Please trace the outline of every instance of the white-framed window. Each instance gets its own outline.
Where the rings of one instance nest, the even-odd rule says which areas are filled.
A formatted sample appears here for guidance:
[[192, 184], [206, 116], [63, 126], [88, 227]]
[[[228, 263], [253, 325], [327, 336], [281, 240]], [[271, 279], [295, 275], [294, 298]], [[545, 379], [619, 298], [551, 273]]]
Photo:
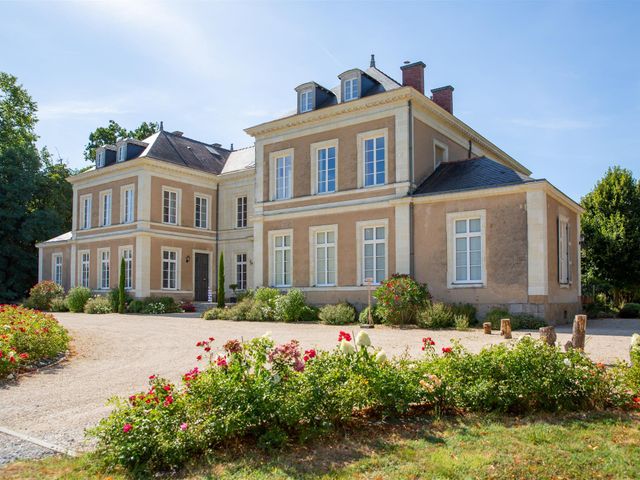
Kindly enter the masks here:
[[98, 283], [99, 289], [106, 290], [110, 288], [110, 249], [98, 249], [99, 271], [99, 281]]
[[174, 290], [178, 289], [178, 251], [170, 249], [162, 249], [162, 289], [167, 290]]
[[238, 289], [243, 291], [247, 289], [247, 253], [236, 254], [236, 284]]
[[195, 207], [195, 219], [194, 224], [196, 228], [207, 229], [208, 227], [209, 205], [209, 196], [197, 195], [196, 194], [194, 203]]
[[284, 156], [276, 157], [275, 164], [276, 185], [275, 200], [288, 199], [292, 197], [292, 158], [289, 154]]
[[373, 278], [373, 283], [378, 284], [382, 282], [386, 277], [386, 228], [382, 225], [377, 226], [372, 226], [364, 227], [362, 232], [363, 238], [363, 266], [363, 279], [369, 278]]
[[448, 250], [447, 254], [449, 286], [453, 288], [460, 286], [475, 286], [482, 285], [486, 282], [485, 265], [485, 236], [486, 210], [467, 212], [457, 212], [447, 214], [447, 228]]
[[271, 284], [276, 287], [289, 287], [292, 283], [292, 244], [293, 232], [290, 230], [282, 230], [278, 231], [273, 231], [269, 232], [270, 253], [271, 264], [270, 265], [270, 272]]
[[122, 247], [120, 251], [121, 258], [125, 259], [124, 260], [124, 286], [126, 290], [130, 290], [134, 287], [132, 286], [133, 272], [133, 249], [130, 247]]
[[568, 218], [561, 216], [557, 218], [558, 242], [558, 279], [560, 284], [564, 285], [568, 285], [571, 280], [570, 267], [571, 269], [570, 254], [570, 227]]
[[388, 129], [384, 128], [379, 130], [361, 133], [357, 135], [358, 177], [358, 187], [369, 187], [383, 185], [387, 182], [387, 172], [386, 172], [388, 153]]
[[92, 195], [83, 195], [80, 200], [81, 204], [81, 229], [91, 229], [91, 221], [92, 199]]
[[163, 188], [163, 223], [168, 224], [177, 225], [179, 221], [178, 214], [179, 192], [176, 190], [165, 188]]
[[127, 145], [128, 144], [124, 143], [118, 147], [117, 160], [119, 162], [126, 160], [127, 152]]
[[237, 197], [236, 202], [236, 228], [242, 228], [247, 227], [247, 213], [248, 203], [246, 195], [241, 197]]
[[55, 283], [62, 285], [63, 273], [63, 256], [60, 252], [52, 255], [52, 278]]
[[112, 195], [111, 191], [106, 191], [100, 193], [100, 226], [111, 226], [111, 215], [112, 199]]
[[80, 286], [84, 287], [89, 288], [90, 278], [90, 251], [81, 251], [80, 254], [80, 278], [79, 280]]
[[98, 150], [96, 156], [96, 166], [99, 168], [104, 167], [105, 163], [106, 151], [104, 149]]
[[135, 193], [134, 186], [127, 186], [122, 188], [121, 202], [122, 208], [121, 216], [122, 220], [122, 223], [132, 223], [134, 220], [134, 208], [135, 202], [134, 198]]
[[448, 149], [447, 145], [434, 139], [434, 168], [438, 168], [441, 164], [448, 161]]
[[313, 89], [306, 89], [300, 93], [300, 113], [307, 112], [313, 110]]
[[337, 233], [335, 228], [325, 229], [319, 228], [312, 230], [314, 246], [313, 258], [314, 264], [314, 275], [313, 284], [317, 286], [332, 286], [336, 285], [337, 258]]
[[343, 100], [348, 101], [353, 100], [359, 98], [359, 81], [358, 77], [348, 79], [344, 80], [344, 93]]
[[328, 146], [330, 147], [318, 148], [317, 151], [316, 157], [317, 165], [317, 193], [328, 193], [336, 191], [336, 146]]

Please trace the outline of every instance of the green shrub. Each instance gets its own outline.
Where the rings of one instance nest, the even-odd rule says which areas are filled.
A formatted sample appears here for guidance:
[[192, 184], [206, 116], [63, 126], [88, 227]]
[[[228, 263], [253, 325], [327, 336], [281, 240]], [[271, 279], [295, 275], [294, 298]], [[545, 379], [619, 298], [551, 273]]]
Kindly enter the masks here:
[[129, 313], [142, 313], [146, 305], [146, 303], [142, 300], [135, 299], [128, 303], [126, 310]]
[[66, 298], [68, 306], [70, 311], [76, 313], [83, 312], [86, 303], [91, 297], [91, 290], [85, 287], [73, 287], [68, 293]]
[[325, 324], [332, 325], [346, 325], [355, 323], [357, 312], [355, 308], [350, 304], [345, 302], [334, 305], [325, 305], [320, 308], [319, 315], [320, 321]]
[[618, 314], [618, 318], [640, 318], [640, 303], [626, 303], [620, 310]]
[[418, 325], [422, 328], [436, 329], [443, 328], [452, 328], [455, 324], [455, 316], [450, 305], [438, 302], [433, 302], [428, 305], [419, 313], [418, 320]]
[[408, 275], [398, 274], [394, 274], [388, 279], [382, 282], [380, 286], [375, 290], [374, 295], [377, 300], [377, 310], [384, 323], [402, 325], [416, 322], [418, 312], [428, 303], [430, 296], [426, 285], [418, 283]]
[[[506, 309], [502, 308], [493, 308], [487, 313], [485, 317], [484, 322], [490, 322], [493, 330], [500, 330], [501, 326], [501, 319], [510, 318], [512, 316]], [[515, 329], [513, 325], [512, 323], [512, 329]]]
[[501, 319], [510, 319], [512, 330], [527, 329], [536, 329], [548, 325], [545, 321], [531, 314], [524, 313], [514, 314], [509, 313], [506, 309], [500, 308], [495, 308], [488, 312], [485, 318], [484, 322], [491, 322], [492, 329], [499, 330], [501, 329]]
[[68, 303], [67, 303], [66, 299], [59, 297], [57, 297], [52, 299], [50, 307], [50, 311], [55, 312], [65, 312], [69, 311]]
[[224, 311], [227, 309], [223, 309], [216, 307], [215, 307], [203, 312], [202, 317], [205, 320], [223, 320], [224, 318]]
[[299, 321], [304, 322], [318, 322], [319, 318], [320, 309], [318, 307], [307, 305], [303, 309], [299, 318]]
[[36, 364], [43, 360], [53, 359], [68, 349], [69, 338], [68, 333], [56, 320], [52, 315], [17, 306], [5, 305], [0, 305], [0, 354], [0, 378], [5, 377], [23, 367]]
[[306, 300], [304, 294], [301, 290], [293, 288], [285, 295], [280, 296], [276, 299], [275, 306], [275, 318], [277, 321], [290, 322], [299, 321], [303, 315], [306, 305]]
[[[162, 297], [148, 297], [142, 300], [134, 300], [127, 296], [127, 304], [126, 311], [129, 313], [156, 314], [175, 313], [179, 313], [182, 311], [179, 304], [171, 297], [166, 296]], [[117, 290], [114, 291], [112, 299], [112, 307], [118, 308], [119, 295]]]
[[277, 298], [282, 295], [278, 289], [266, 287], [260, 287], [254, 292], [253, 296], [256, 301], [264, 302], [267, 306], [275, 311]]
[[455, 329], [459, 331], [465, 331], [469, 329], [469, 321], [467, 316], [459, 314], [454, 314], [454, 319]]
[[87, 301], [85, 305], [84, 312], [88, 314], [105, 314], [113, 312], [112, 305], [110, 301], [107, 297], [102, 296], [98, 296], [92, 298]]
[[[359, 324], [369, 324], [368, 312], [369, 314], [369, 308], [367, 305], [360, 313], [358, 317]], [[379, 324], [383, 323], [377, 310], [376, 305], [372, 305], [371, 309], [372, 313], [372, 319], [374, 324]]]
[[46, 280], [38, 283], [32, 287], [29, 293], [29, 297], [25, 303], [25, 305], [31, 308], [44, 311], [48, 311], [51, 307], [51, 303], [54, 298], [64, 298], [64, 290], [62, 286], [50, 280]]
[[[120, 302], [120, 292], [119, 288], [115, 288], [109, 291], [108, 296], [111, 306], [113, 312], [119, 312]], [[130, 295], [125, 292], [124, 300], [125, 302], [125, 312], [126, 310], [126, 306], [133, 300]], [[171, 297], [166, 297], [169, 298]]]
[[469, 325], [473, 325], [477, 324], [477, 310], [473, 305], [469, 304], [450, 304], [449, 306], [451, 310], [454, 315], [462, 315], [466, 317]]

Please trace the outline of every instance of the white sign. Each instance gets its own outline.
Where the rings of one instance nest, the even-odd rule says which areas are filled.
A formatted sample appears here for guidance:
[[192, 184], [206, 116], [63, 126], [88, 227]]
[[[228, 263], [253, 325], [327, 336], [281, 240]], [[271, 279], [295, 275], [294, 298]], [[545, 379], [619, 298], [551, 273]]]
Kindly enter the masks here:
[[213, 300], [212, 291], [209, 287], [207, 295], [207, 299], [208, 303], [212, 303]]

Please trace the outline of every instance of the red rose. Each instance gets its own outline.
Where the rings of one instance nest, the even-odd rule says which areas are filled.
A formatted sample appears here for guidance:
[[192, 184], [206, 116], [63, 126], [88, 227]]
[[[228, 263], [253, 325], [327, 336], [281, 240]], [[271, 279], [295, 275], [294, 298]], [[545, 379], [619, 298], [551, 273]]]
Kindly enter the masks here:
[[447, 354], [452, 352], [452, 348], [450, 347], [443, 347], [442, 350], [443, 353], [446, 354]]
[[169, 391], [171, 390], [171, 386], [170, 385], [167, 385], [163, 386], [163, 388], [165, 391]]
[[199, 355], [196, 357], [198, 361], [202, 360], [202, 355]]
[[133, 426], [129, 423], [125, 423], [123, 427], [123, 432], [126, 433], [127, 433], [133, 429]]

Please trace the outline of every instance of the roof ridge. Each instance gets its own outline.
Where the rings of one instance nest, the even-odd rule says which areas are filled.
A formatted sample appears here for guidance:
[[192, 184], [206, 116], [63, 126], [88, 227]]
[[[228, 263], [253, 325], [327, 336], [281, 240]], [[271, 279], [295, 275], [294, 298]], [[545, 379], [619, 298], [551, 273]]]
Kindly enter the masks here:
[[374, 69], [401, 87], [403, 85], [386, 73], [375, 66], [372, 67], [369, 67], [369, 69]]
[[230, 151], [232, 151], [220, 145], [219, 147], [214, 147], [214, 143], [208, 143], [188, 137], [183, 135], [179, 135], [172, 133], [174, 132], [163, 131], [165, 130], [161, 131], [167, 135], [170, 135], [174, 137], [179, 138], [185, 139], [192, 142], [201, 144], [210, 147], [218, 148], [223, 150]]

